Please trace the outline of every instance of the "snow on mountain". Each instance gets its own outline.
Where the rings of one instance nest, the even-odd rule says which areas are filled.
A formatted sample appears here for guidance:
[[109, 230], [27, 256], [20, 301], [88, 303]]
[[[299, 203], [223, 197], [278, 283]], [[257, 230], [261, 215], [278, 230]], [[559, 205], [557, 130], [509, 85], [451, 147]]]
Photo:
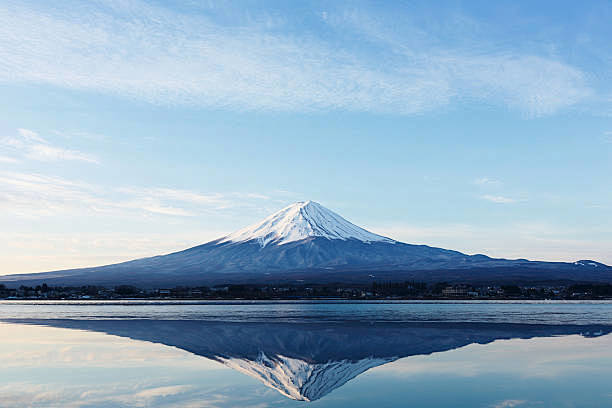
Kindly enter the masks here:
[[462, 282], [468, 280], [475, 282], [516, 282], [528, 280], [564, 280], [609, 282], [612, 275], [612, 267], [590, 260], [583, 260], [573, 263], [496, 259], [481, 255], [469, 255], [456, 251], [422, 245], [405, 244], [370, 232], [353, 224], [315, 202], [307, 201], [293, 204], [271, 215], [259, 223], [218, 239], [177, 252], [104, 266], [32, 274], [0, 276], [0, 282], [18, 286], [22, 284], [33, 286], [44, 283], [67, 286], [128, 284], [141, 287], [190, 286], [255, 282], [259, 283], [273, 279], [305, 280], [322, 283], [333, 281], [371, 282], [374, 277], [378, 280], [402, 280]]
[[298, 401], [314, 401], [326, 395], [355, 377], [371, 368], [396, 360], [398, 358], [367, 358], [355, 361], [348, 360], [330, 361], [326, 363], [312, 364], [303, 360], [277, 355], [269, 358], [265, 353], [261, 352], [255, 361], [242, 358], [228, 358], [218, 357], [217, 359], [227, 366], [262, 381], [265, 385], [276, 390], [287, 397]]
[[313, 237], [321, 237], [329, 239], [342, 240], [354, 239], [364, 242], [378, 242], [395, 243], [394, 240], [372, 233], [351, 223], [339, 215], [317, 203], [312, 201], [296, 202], [284, 208], [258, 223], [237, 231], [221, 239], [218, 243], [257, 241], [262, 248], [269, 244], [280, 245]]
[[605, 267], [606, 265], [590, 260], [580, 260], [573, 263], [575, 264], [573, 265], [582, 266], [597, 267], [601, 266]]

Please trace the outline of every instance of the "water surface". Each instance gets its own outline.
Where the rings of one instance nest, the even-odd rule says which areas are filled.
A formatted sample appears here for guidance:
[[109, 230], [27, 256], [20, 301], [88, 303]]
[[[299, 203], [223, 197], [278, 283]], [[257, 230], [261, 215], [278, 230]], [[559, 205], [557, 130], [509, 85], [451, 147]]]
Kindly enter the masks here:
[[406, 406], [423, 407], [591, 407], [612, 406], [612, 390], [609, 383], [612, 371], [612, 309], [610, 302], [401, 302], [391, 303], [297, 302], [186, 302], [120, 302], [55, 302], [1, 302], [0, 307], [0, 406], [109, 407], [113, 406], [192, 407], [263, 406], [380, 407]]

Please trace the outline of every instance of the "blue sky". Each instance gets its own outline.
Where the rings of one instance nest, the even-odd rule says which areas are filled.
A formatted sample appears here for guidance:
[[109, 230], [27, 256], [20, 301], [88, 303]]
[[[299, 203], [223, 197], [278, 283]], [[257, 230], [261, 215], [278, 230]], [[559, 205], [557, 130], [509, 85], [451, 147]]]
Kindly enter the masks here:
[[0, 273], [30, 272], [102, 264], [177, 250], [213, 239], [254, 222], [294, 201], [314, 199], [361, 226], [396, 239], [501, 257], [573, 261], [586, 258], [612, 263], [612, 30], [612, 5], [608, 2], [331, 2], [147, 2], [131, 1], [51, 2], [7, 0], [0, 10]]

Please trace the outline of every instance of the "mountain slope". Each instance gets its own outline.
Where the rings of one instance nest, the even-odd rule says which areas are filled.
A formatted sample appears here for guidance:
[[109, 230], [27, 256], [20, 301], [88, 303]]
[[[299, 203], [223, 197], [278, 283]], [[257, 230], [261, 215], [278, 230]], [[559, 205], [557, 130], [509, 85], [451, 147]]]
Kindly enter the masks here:
[[268, 217], [263, 221], [211, 242], [174, 253], [104, 266], [25, 275], [11, 275], [0, 277], [0, 282], [45, 282], [55, 284], [132, 284], [140, 286], [182, 285], [300, 279], [322, 282], [329, 281], [368, 280], [372, 272], [386, 280], [401, 279], [462, 281], [477, 280], [487, 281], [493, 276], [498, 280], [539, 280], [612, 281], [612, 268], [594, 261], [581, 261], [569, 263], [495, 259], [482, 255], [468, 255], [455, 251], [421, 245], [405, 244], [370, 232], [355, 225], [317, 203], [309, 201], [293, 204]]

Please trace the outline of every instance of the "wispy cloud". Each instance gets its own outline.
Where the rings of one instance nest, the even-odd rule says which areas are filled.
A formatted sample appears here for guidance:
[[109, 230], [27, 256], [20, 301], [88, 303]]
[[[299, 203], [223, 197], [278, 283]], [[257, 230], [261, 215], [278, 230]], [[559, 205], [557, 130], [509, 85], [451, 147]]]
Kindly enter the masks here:
[[176, 395], [184, 393], [193, 387], [189, 385], [173, 385], [171, 386], [164, 386], [146, 389], [138, 392], [133, 396], [139, 399], [151, 400], [160, 397], [164, 397]]
[[23, 128], [19, 128], [20, 129], [17, 129], [18, 133], [27, 141], [31, 142], [46, 143], [46, 141], [42, 138], [35, 132], [31, 130]]
[[482, 195], [481, 199], [495, 203], [502, 204], [506, 204], [515, 203], [519, 201], [520, 200], [504, 196], [498, 195]]
[[53, 161], [70, 160], [83, 161], [93, 163], [98, 163], [98, 160], [94, 156], [77, 151], [60, 148], [45, 144], [35, 144], [28, 147], [28, 151], [26, 157], [31, 159], [43, 161]]
[[517, 198], [509, 196], [503, 193], [501, 188], [503, 184], [500, 180], [492, 178], [486, 177], [481, 177], [472, 181], [472, 184], [476, 185], [482, 193], [486, 192], [487, 194], [480, 195], [479, 198], [493, 203], [502, 204], [509, 204], [526, 201], [524, 198]]
[[31, 174], [8, 172], [0, 172], [0, 209], [6, 214], [17, 216], [32, 217], [56, 214], [63, 211], [70, 212], [78, 206], [92, 205], [95, 201], [95, 196], [88, 184], [72, 182], [64, 179], [37, 174]]
[[604, 136], [603, 138], [604, 142], [608, 143], [612, 143], [612, 131], [605, 131], [603, 135]]
[[[164, 188], [118, 188], [120, 192], [142, 197], [149, 197], [185, 202], [202, 205], [209, 205], [220, 206], [224, 205], [225, 195], [218, 193], [208, 194], [204, 194], [188, 190]], [[258, 199], [264, 196], [257, 196]]]
[[[12, 156], [18, 156], [29, 159], [41, 161], [82, 161], [92, 163], [99, 163], [98, 159], [92, 155], [75, 150], [66, 149], [51, 144], [37, 133], [28, 129], [21, 128], [17, 130], [18, 136], [0, 138], [0, 149], [12, 154]], [[16, 162], [17, 159], [10, 157], [4, 162]]]
[[512, 408], [517, 407], [521, 405], [523, 405], [527, 402], [526, 400], [510, 399], [509, 400], [505, 400], [494, 404], [490, 407], [493, 408]]
[[11, 157], [5, 156], [0, 155], [0, 163], [16, 163], [19, 161], [16, 159]]
[[[0, 274], [28, 272], [106, 264], [179, 250], [220, 237], [243, 225], [235, 220], [247, 214], [267, 215], [268, 207], [278, 210], [279, 205], [271, 195], [249, 192], [203, 192], [194, 190], [135, 186], [120, 187], [96, 184], [36, 173], [0, 171], [0, 225], [11, 226], [0, 237], [0, 256], [5, 260], [0, 267]], [[24, 219], [27, 225], [35, 221], [38, 228], [18, 231]], [[60, 232], [53, 228], [59, 222], [63, 225]], [[112, 233], [108, 233], [107, 225], [115, 225]], [[73, 225], [88, 225], [84, 230]], [[32, 251], [38, 255], [33, 260]]]
[[[383, 35], [380, 28], [369, 23], [355, 25], [369, 40], [376, 58], [311, 33], [282, 32], [275, 22], [263, 24], [258, 21], [231, 27], [203, 14], [179, 12], [135, 0], [126, 2], [79, 3], [76, 11], [67, 3], [44, 11], [16, 2], [0, 11], [0, 82], [46, 84], [66, 88], [99, 92], [166, 105], [178, 104], [243, 110], [312, 111], [332, 109], [412, 114], [443, 107], [455, 101], [473, 100], [510, 107], [534, 116], [550, 114], [580, 102], [592, 94], [586, 76], [580, 69], [553, 58], [516, 52], [488, 52], [486, 43], [476, 51], [454, 48], [434, 48], [407, 41], [402, 37]], [[333, 30], [338, 20], [325, 12], [325, 20]]]
[[253, 202], [260, 202], [268, 200], [268, 196], [262, 194], [233, 192], [204, 194], [196, 191], [166, 188], [128, 187], [108, 187], [39, 174], [32, 173], [0, 172], [0, 209], [6, 213], [24, 217], [35, 217], [75, 213], [104, 213], [108, 214], [143, 213], [185, 217], [237, 207], [247, 207]]
[[499, 186], [502, 184], [501, 181], [494, 179], [486, 177], [482, 177], [474, 180], [473, 183], [474, 184], [487, 187], [488, 186]]
[[83, 139], [99, 141], [104, 141], [109, 140], [109, 136], [99, 133], [92, 132], [86, 131], [64, 131], [54, 130], [50, 132], [55, 135], [60, 136], [67, 139]]

